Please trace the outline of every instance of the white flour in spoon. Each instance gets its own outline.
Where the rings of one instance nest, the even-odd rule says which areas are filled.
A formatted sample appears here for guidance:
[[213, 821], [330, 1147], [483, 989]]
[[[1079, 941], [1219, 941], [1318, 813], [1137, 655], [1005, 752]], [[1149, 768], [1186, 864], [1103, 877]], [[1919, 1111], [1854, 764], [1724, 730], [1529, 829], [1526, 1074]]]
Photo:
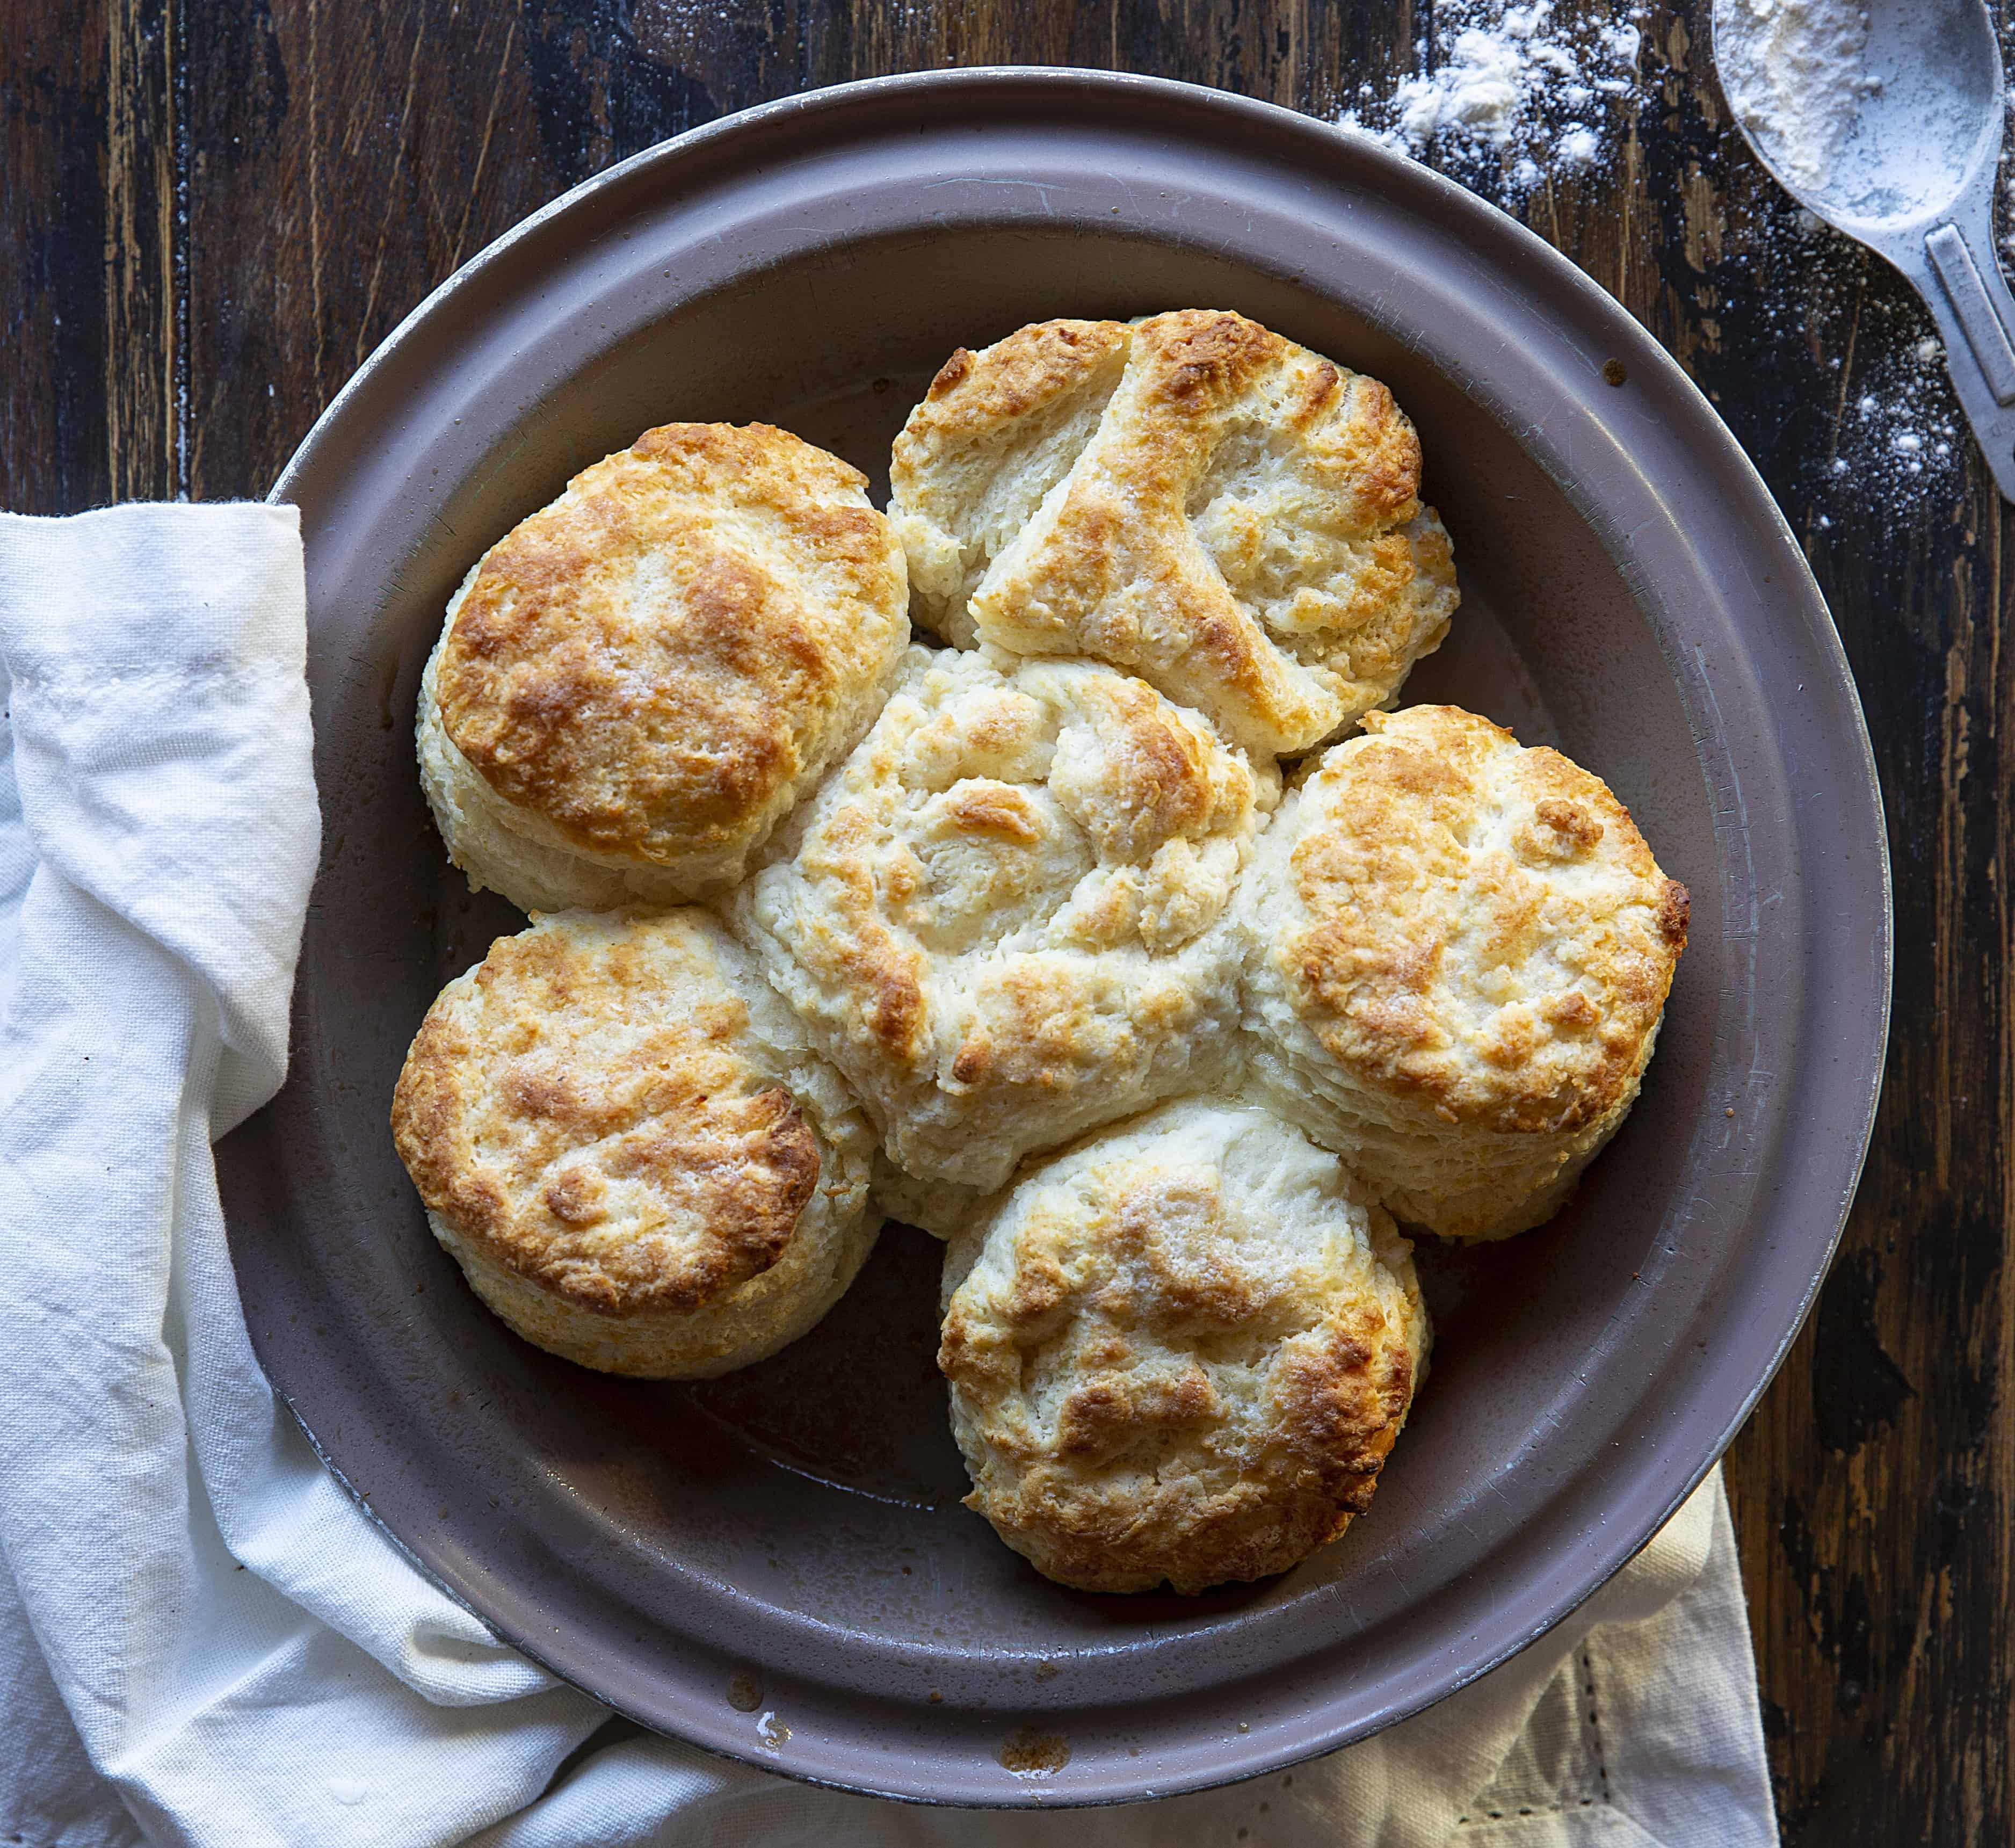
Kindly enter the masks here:
[[1870, 27], [1866, 12], [1841, 0], [1723, 0], [1715, 13], [1714, 48], [1716, 67], [1729, 102], [1773, 162], [1793, 182], [1809, 189], [1823, 187], [1832, 179], [1854, 120], [1853, 100], [1871, 88], [1865, 63]]

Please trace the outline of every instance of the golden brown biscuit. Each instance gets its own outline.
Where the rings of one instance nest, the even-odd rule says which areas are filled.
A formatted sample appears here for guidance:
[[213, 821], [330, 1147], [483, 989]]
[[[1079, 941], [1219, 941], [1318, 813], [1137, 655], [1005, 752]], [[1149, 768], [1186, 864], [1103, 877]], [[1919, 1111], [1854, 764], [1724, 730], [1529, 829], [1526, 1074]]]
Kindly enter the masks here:
[[457, 592], [422, 685], [418, 746], [423, 782], [451, 856], [472, 878], [530, 911], [671, 902], [731, 884], [777, 822], [871, 721], [908, 635], [904, 559], [886, 520], [870, 505], [858, 471], [787, 433], [764, 426], [669, 424], [577, 475], [562, 495], [492, 546]]
[[1553, 750], [1521, 748], [1507, 731], [1457, 708], [1423, 706], [1366, 717], [1366, 733], [1333, 747], [1264, 835], [1238, 903], [1247, 945], [1250, 1082], [1259, 1095], [1342, 1156], [1399, 1217], [1453, 1238], [1501, 1238], [1553, 1213], [1636, 1098], [1687, 930], [1687, 893], [1662, 873], [1627, 811], [1602, 782]]
[[656, 914], [560, 914], [495, 943], [482, 963], [442, 991], [415, 1038], [394, 1095], [394, 1140], [439, 1236], [487, 1303], [528, 1340], [587, 1366], [649, 1378], [702, 1378], [759, 1360], [809, 1329], [845, 1289], [870, 1249], [880, 1217], [868, 1207], [872, 1135], [839, 1077], [807, 1049], [797, 1023], [716, 919], [691, 908]]
[[1090, 662], [1007, 661], [990, 653], [918, 649], [874, 728], [779, 836], [770, 864], [731, 899], [729, 918], [886, 1134], [889, 1156], [911, 1175], [987, 1190], [1004, 1182], [1017, 1160], [1166, 1096], [1209, 1085], [1235, 1047], [1240, 947], [1223, 926], [1234, 881], [1263, 816], [1277, 799], [1278, 779], [1140, 681]]
[[982, 1224], [956, 1236], [948, 1249], [940, 1367], [950, 1385], [953, 1426], [975, 1485], [968, 1502], [1047, 1576], [1088, 1591], [1133, 1592], [1166, 1581], [1183, 1593], [1284, 1570], [1339, 1534], [1367, 1508], [1422, 1373], [1430, 1336], [1408, 1246], [1337, 1160], [1262, 1109], [1187, 1099], [1101, 1131], [1024, 1174]]
[[1028, 327], [976, 354], [960, 350], [939, 372], [893, 448], [891, 514], [909, 555], [918, 617], [961, 645], [980, 640], [1021, 655], [1090, 656], [1138, 673], [1173, 699], [1200, 708], [1254, 752], [1293, 754], [1336, 735], [1393, 696], [1415, 660], [1439, 645], [1457, 601], [1451, 546], [1437, 517], [1419, 503], [1421, 446], [1388, 390], [1231, 312], [1191, 310], [1122, 322], [1059, 321]]

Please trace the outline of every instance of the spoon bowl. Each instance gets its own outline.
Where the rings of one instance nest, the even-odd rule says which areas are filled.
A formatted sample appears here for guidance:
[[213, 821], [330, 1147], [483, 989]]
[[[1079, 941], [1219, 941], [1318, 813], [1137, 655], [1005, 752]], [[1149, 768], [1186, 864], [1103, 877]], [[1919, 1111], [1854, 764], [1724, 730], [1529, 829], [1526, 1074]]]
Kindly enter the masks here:
[[1955, 387], [2002, 494], [2015, 500], [2015, 307], [1993, 252], [1992, 203], [2006, 110], [2003, 71], [1992, 20], [1981, 0], [1713, 0], [1711, 37], [1715, 66], [1737, 125], [1766, 168], [1808, 210], [1886, 257], [1917, 288], [1938, 325]]
[[1954, 210], [1984, 178], [1990, 181], [2002, 139], [2003, 74], [1993, 26], [1982, 0], [1875, 0], [1867, 9], [1869, 30], [1866, 64], [1870, 88], [1861, 100], [1836, 183], [1818, 192], [1811, 208], [1839, 226], [1864, 225], [1872, 231], [1902, 234]]

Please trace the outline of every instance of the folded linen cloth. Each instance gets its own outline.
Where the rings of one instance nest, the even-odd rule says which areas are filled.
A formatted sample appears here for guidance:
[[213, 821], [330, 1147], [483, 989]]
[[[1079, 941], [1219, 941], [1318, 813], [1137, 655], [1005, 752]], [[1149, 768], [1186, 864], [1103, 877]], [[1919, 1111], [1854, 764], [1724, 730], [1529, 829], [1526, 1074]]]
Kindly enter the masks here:
[[1428, 1713], [1326, 1760], [1225, 1791], [1085, 1815], [955, 1814], [835, 1796], [620, 1728], [583, 1753], [606, 1713], [511, 1651], [419, 1574], [319, 1465], [252, 1356], [226, 1246], [209, 1144], [272, 1095], [284, 1076], [289, 990], [316, 854], [300, 538], [291, 508], [135, 505], [59, 520], [0, 519], [0, 1839], [61, 1848], [132, 1843], [590, 1848], [657, 1843], [1150, 1843], [1181, 1826], [1242, 1830], [1253, 1843], [1430, 1848], [1477, 1833], [1496, 1843], [1775, 1842], [1740, 1577], [1719, 1476], [1578, 1616], [1506, 1666]]

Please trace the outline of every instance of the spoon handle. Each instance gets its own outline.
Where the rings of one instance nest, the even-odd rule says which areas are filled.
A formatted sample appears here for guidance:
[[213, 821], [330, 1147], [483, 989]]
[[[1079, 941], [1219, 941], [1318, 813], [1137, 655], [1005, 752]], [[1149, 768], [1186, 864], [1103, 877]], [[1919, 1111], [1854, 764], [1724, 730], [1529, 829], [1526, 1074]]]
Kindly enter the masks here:
[[1938, 324], [1953, 385], [2002, 494], [2015, 502], [2015, 304], [1996, 261], [1984, 215], [1978, 226], [1946, 221], [1934, 226], [1916, 249], [1892, 251], [1892, 257], [1918, 289]]
[[1984, 275], [1956, 225], [1949, 222], [1939, 225], [1926, 237], [1926, 249], [1934, 274], [1962, 329], [1972, 357], [1999, 405], [2015, 402], [2015, 310], [1990, 254]]

